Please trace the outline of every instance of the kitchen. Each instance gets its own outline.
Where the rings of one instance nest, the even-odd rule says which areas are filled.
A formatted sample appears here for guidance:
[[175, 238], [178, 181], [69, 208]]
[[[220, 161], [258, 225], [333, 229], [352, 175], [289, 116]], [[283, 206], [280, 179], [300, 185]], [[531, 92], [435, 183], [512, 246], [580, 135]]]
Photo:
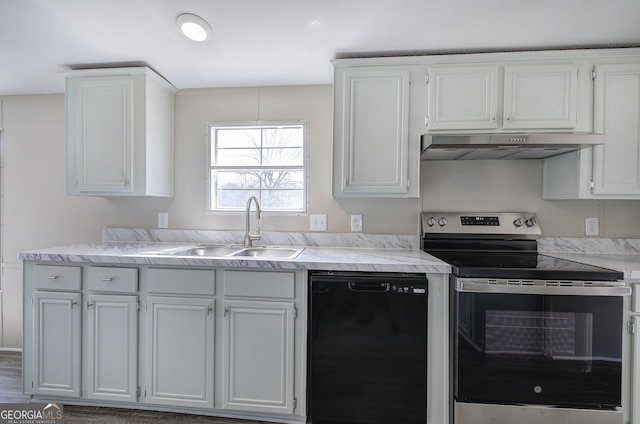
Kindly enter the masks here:
[[[205, 193], [205, 124], [212, 121], [305, 120], [309, 121], [309, 187], [308, 214], [328, 214], [328, 233], [350, 233], [350, 214], [362, 214], [364, 233], [417, 235], [420, 231], [420, 211], [428, 210], [489, 210], [523, 210], [537, 212], [545, 236], [562, 237], [584, 237], [584, 218], [599, 217], [600, 237], [640, 239], [640, 227], [636, 222], [640, 207], [635, 200], [574, 200], [542, 201], [542, 180], [543, 166], [541, 161], [488, 161], [430, 162], [421, 169], [421, 198], [403, 199], [333, 198], [331, 185], [332, 137], [332, 88], [329, 82], [315, 85], [289, 85], [231, 88], [201, 88], [179, 89], [175, 101], [175, 195], [172, 199], [154, 198], [135, 199], [67, 196], [65, 192], [65, 111], [63, 89], [64, 79], [57, 71], [54, 76], [60, 88], [48, 94], [24, 92], [2, 92], [3, 168], [2, 260], [3, 264], [2, 340], [4, 348], [20, 348], [22, 344], [20, 303], [22, 284], [22, 269], [17, 257], [18, 252], [37, 248], [101, 240], [101, 230], [107, 227], [156, 228], [158, 212], [168, 212], [170, 229], [243, 229], [244, 215], [208, 215], [204, 213]], [[263, 231], [309, 232], [309, 215], [283, 216], [264, 214], [262, 222]], [[327, 78], [332, 74], [328, 61], [322, 64]], [[145, 56], [139, 58], [157, 66], [151, 59]], [[599, 45], [608, 43], [588, 40], [590, 44]], [[638, 39], [618, 41], [638, 44]]]

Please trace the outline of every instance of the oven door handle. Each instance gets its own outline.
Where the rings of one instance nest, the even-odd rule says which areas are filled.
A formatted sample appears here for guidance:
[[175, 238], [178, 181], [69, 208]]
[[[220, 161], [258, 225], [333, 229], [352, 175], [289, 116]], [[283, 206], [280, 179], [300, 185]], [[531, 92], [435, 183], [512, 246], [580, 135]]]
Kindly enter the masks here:
[[456, 279], [456, 291], [463, 292], [490, 293], [548, 295], [571, 295], [594, 296], [626, 296], [631, 294], [631, 287], [625, 286], [624, 283], [607, 285], [587, 286], [570, 286], [535, 284], [498, 284], [487, 282], [472, 281], [460, 279]]

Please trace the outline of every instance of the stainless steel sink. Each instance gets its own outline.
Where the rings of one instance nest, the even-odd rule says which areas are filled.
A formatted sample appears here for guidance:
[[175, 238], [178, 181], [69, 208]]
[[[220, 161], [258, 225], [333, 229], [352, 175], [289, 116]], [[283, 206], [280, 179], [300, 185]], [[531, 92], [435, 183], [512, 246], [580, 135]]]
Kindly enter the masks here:
[[182, 250], [171, 252], [171, 255], [182, 256], [192, 256], [215, 257], [221, 257], [231, 255], [241, 250], [243, 247], [223, 246], [198, 246]]
[[268, 247], [270, 246], [261, 247], [257, 246], [250, 247], [202, 245], [164, 253], [172, 256], [193, 257], [226, 258], [239, 258], [245, 257], [266, 258], [293, 259], [299, 255], [305, 248]]
[[250, 248], [245, 248], [233, 254], [233, 256], [252, 257], [275, 258], [283, 258], [292, 259], [298, 256], [304, 249], [302, 248], [291, 248], [269, 247], [252, 247]]

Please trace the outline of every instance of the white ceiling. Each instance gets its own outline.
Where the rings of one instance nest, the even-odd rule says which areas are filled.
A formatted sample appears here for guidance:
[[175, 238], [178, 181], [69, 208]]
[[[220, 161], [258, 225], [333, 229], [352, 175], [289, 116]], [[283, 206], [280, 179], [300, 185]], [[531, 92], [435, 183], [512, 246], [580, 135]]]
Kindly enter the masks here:
[[[331, 82], [330, 60], [334, 58], [457, 52], [597, 47], [640, 46], [640, 0], [0, 0], [0, 95], [64, 92], [64, 79], [60, 74], [71, 67], [104, 66], [108, 64], [149, 65], [180, 89], [210, 87], [271, 85], [326, 84]], [[214, 35], [209, 41], [197, 43], [182, 37], [175, 23], [176, 16], [187, 11], [208, 20]]]

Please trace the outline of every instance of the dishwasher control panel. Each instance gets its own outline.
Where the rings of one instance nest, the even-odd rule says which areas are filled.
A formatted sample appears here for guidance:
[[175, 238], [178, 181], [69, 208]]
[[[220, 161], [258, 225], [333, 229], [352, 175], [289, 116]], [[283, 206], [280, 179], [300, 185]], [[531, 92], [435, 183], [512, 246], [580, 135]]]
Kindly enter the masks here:
[[418, 285], [398, 283], [390, 283], [390, 291], [394, 293], [402, 294], [425, 295], [427, 294], [427, 290], [426, 286], [422, 285]]

